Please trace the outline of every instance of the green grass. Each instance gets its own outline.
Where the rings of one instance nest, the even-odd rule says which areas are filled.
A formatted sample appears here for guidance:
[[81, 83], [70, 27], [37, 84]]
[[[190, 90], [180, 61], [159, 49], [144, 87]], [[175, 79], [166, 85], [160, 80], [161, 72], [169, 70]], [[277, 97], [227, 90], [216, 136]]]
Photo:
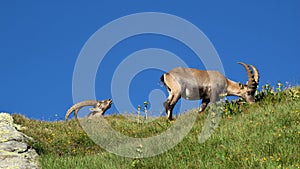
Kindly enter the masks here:
[[[107, 151], [94, 143], [87, 135], [76, 121], [72, 120], [67, 123], [63, 121], [48, 122], [28, 119], [18, 114], [13, 115], [15, 122], [27, 128], [22, 131], [35, 139], [29, 144], [37, 150], [40, 155], [40, 163], [43, 168], [134, 168], [250, 168], [300, 168], [300, 100], [299, 96], [300, 88], [291, 88], [284, 90], [279, 88], [275, 91], [269, 87], [266, 87], [256, 96], [259, 101], [254, 104], [244, 104], [240, 101], [228, 102], [224, 107], [224, 114], [219, 126], [211, 137], [204, 143], [199, 143], [198, 138], [207, 115], [199, 115], [193, 127], [189, 133], [181, 142], [171, 149], [159, 155], [148, 158], [129, 158], [118, 156]], [[167, 121], [164, 116], [152, 122], [139, 124], [134, 120], [120, 115], [104, 117], [115, 130], [132, 137], [147, 137], [159, 134], [171, 127], [175, 123]]]

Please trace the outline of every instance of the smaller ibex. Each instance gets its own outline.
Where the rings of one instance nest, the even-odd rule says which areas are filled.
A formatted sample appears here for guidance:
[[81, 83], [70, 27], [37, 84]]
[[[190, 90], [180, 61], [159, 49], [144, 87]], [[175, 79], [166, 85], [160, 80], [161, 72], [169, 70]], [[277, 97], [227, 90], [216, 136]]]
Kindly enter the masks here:
[[[248, 82], [244, 84], [230, 80], [220, 73], [216, 71], [210, 70], [207, 71], [190, 68], [182, 68], [180, 67], [172, 69], [171, 71], [162, 75], [161, 78], [162, 83], [165, 85], [168, 91], [169, 95], [167, 99], [164, 104], [168, 120], [172, 120], [172, 112], [174, 107], [177, 102], [181, 97], [190, 100], [198, 100], [202, 99], [202, 104], [201, 104], [199, 112], [203, 112], [209, 102], [215, 103], [220, 100], [221, 96], [237, 96], [241, 97], [250, 103], [256, 102], [254, 95], [258, 85], [259, 79], [259, 74], [256, 68], [252, 65], [248, 65], [241, 62], [237, 62], [245, 68], [248, 76]], [[252, 72], [250, 69], [251, 66]]]
[[74, 110], [74, 118], [77, 119], [77, 116], [78, 112], [82, 107], [87, 106], [94, 106], [89, 110], [91, 111], [88, 116], [88, 118], [91, 118], [92, 116], [99, 115], [104, 115], [105, 112], [111, 107], [112, 101], [111, 99], [106, 99], [108, 100], [100, 100], [102, 101], [96, 100], [87, 100], [74, 104], [66, 113], [65, 120], [68, 121], [68, 118]]

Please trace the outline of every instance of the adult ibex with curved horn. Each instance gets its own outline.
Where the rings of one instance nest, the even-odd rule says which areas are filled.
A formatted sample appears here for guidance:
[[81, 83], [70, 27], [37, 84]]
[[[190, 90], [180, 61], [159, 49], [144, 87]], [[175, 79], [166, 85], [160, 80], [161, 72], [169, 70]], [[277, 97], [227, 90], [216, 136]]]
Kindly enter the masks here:
[[89, 110], [91, 111], [88, 116], [88, 118], [89, 118], [96, 115], [104, 115], [105, 112], [111, 107], [112, 101], [111, 99], [106, 99], [108, 100], [100, 100], [102, 101], [96, 100], [86, 100], [75, 104], [69, 109], [68, 110], [65, 117], [65, 120], [68, 121], [68, 117], [70, 116], [73, 111], [74, 113], [74, 118], [77, 119], [77, 115], [79, 110], [83, 107], [86, 106], [94, 106]]
[[242, 84], [228, 79], [218, 71], [208, 70], [207, 71], [190, 68], [184, 68], [178, 67], [173, 69], [169, 72], [162, 75], [161, 78], [162, 83], [165, 85], [168, 91], [169, 95], [167, 99], [164, 104], [168, 120], [172, 120], [172, 112], [174, 107], [177, 102], [181, 97], [190, 100], [198, 100], [202, 99], [202, 103], [200, 107], [199, 112], [203, 112], [207, 106], [209, 102], [215, 103], [220, 100], [220, 96], [237, 96], [241, 97], [250, 103], [256, 102], [254, 95], [258, 85], [259, 79], [259, 74], [257, 69], [252, 65], [248, 65], [242, 62], [237, 62], [240, 64], [246, 69], [248, 80], [247, 84]]

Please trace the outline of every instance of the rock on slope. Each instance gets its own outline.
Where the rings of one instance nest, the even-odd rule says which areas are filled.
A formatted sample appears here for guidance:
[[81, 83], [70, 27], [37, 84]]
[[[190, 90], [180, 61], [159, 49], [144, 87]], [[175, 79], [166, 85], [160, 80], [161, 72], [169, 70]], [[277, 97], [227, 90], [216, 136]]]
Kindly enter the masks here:
[[12, 116], [7, 113], [0, 113], [0, 169], [12, 168], [15, 169], [39, 169], [37, 159], [38, 155], [34, 149], [29, 148], [26, 142], [30, 139], [32, 139], [22, 133], [16, 130], [15, 126], [17, 126], [13, 123], [13, 119]]

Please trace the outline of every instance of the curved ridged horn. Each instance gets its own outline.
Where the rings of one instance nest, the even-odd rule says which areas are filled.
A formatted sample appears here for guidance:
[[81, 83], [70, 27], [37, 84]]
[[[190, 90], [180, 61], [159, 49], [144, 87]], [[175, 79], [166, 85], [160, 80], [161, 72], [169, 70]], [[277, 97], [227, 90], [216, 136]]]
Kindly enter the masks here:
[[259, 73], [256, 67], [252, 65], [250, 65], [253, 70], [254, 75], [254, 79], [257, 84], [259, 83]]
[[77, 118], [77, 114], [78, 110], [85, 106], [92, 106], [96, 105], [99, 101], [95, 100], [87, 100], [77, 103], [70, 108], [68, 110], [66, 113], [65, 120], [68, 121], [68, 118], [73, 111], [75, 111], [74, 116], [76, 118]]
[[242, 62], [238, 62], [238, 64], [241, 64], [246, 70], [248, 78], [248, 84], [252, 84], [250, 83], [254, 81], [254, 80], [252, 72], [250, 69], [248, 65]]

